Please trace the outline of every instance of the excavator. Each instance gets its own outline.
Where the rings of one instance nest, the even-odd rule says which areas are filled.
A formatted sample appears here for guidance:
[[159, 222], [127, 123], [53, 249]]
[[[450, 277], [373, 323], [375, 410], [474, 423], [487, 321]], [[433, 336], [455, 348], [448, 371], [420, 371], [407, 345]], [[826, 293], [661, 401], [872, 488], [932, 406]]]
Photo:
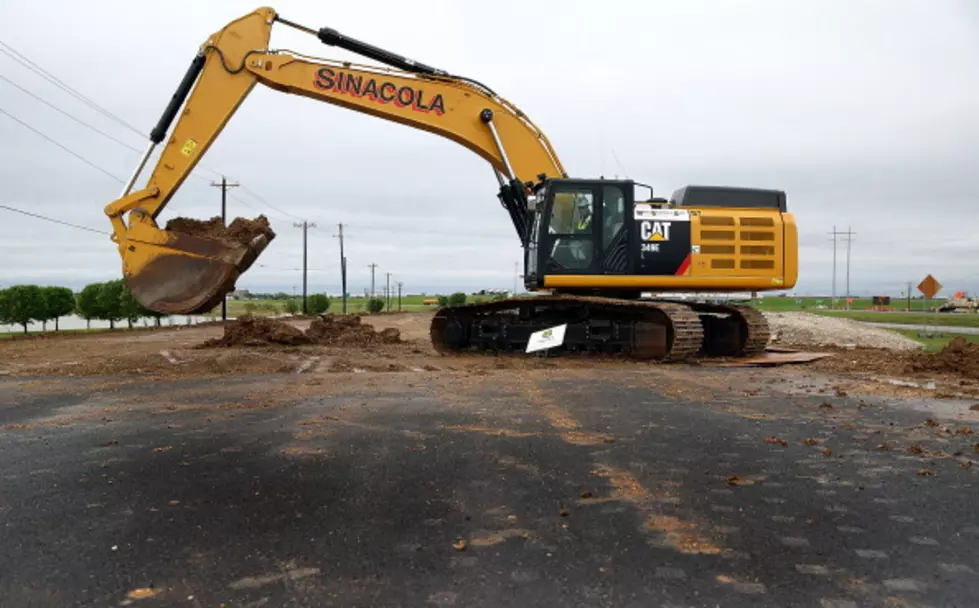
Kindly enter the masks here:
[[[453, 74], [347, 36], [331, 28], [312, 29], [285, 19], [266, 6], [229, 23], [202, 44], [153, 131], [147, 148], [118, 200], [105, 207], [122, 261], [124, 279], [136, 299], [149, 309], [170, 314], [199, 314], [213, 310], [274, 238], [274, 230], [262, 230], [238, 241], [159, 227], [156, 219], [256, 84], [424, 130], [454, 141], [488, 161], [499, 188], [497, 198], [511, 220], [524, 251], [524, 283], [529, 296], [439, 309], [430, 323], [431, 342], [439, 352], [524, 350], [533, 333], [564, 325], [560, 352], [615, 353], [646, 360], [678, 361], [700, 356], [745, 357], [763, 352], [770, 336], [766, 321], [757, 309], [699, 295], [791, 289], [798, 275], [798, 232], [783, 190], [689, 185], [667, 197], [655, 197], [652, 186], [626, 179], [570, 178], [547, 137], [520, 109], [477, 80]], [[382, 64], [372, 65], [315, 58], [292, 51], [269, 49], [271, 30], [276, 22], [315, 36], [324, 44], [346, 50]], [[145, 188], [132, 189], [158, 144], [164, 145]]]

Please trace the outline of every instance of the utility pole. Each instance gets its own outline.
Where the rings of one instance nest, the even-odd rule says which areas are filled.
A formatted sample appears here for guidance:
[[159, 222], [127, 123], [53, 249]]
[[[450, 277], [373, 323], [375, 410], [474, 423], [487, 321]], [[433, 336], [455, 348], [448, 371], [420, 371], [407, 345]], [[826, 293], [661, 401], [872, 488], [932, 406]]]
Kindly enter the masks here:
[[518, 268], [519, 262], [514, 262], [514, 270], [513, 289], [512, 293], [514, 297], [517, 293], [518, 279], [518, 275], [519, 273]]
[[340, 250], [341, 272], [342, 304], [342, 310], [343, 314], [347, 314], [347, 291], [346, 268], [346, 259], [344, 254], [343, 225], [342, 223], [338, 223], [338, 235], [335, 235], [339, 238]]
[[387, 271], [386, 276], [386, 289], [385, 287], [386, 300], [385, 309], [390, 311], [391, 298], [391, 294], [390, 283], [391, 273]]
[[847, 245], [846, 250], [846, 299], [849, 300], [851, 296], [850, 287], [850, 260], [851, 244], [855, 234], [848, 225], [847, 231], [837, 231], [834, 225], [833, 230], [830, 234], [833, 239], [833, 305], [835, 309], [836, 297], [836, 281], [837, 259], [836, 251], [837, 241], [837, 237], [844, 237]]
[[850, 262], [851, 244], [853, 239], [856, 235], [848, 225], [847, 231], [837, 231], [835, 224], [833, 230], [830, 234], [833, 241], [833, 293], [832, 298], [833, 306], [835, 309], [836, 297], [836, 281], [837, 259], [837, 237], [845, 237], [847, 245], [846, 252], [846, 299], [849, 300], [851, 296], [850, 287]]
[[[223, 175], [220, 183], [215, 182], [211, 182], [210, 187], [221, 187], [221, 216], [223, 225], [227, 226], [226, 217], [226, 206], [227, 188], [232, 187], [237, 187], [241, 184], [235, 183], [229, 184]], [[227, 306], [226, 297], [222, 299], [221, 309], [222, 307], [222, 321], [227, 321]]]
[[850, 287], [850, 259], [851, 245], [855, 232], [854, 234], [849, 226], [846, 234], [847, 249], [846, 254], [846, 291], [847, 299], [851, 298]]
[[403, 283], [399, 281], [398, 283], [397, 281], [398, 295], [398, 311], [401, 312], [402, 310], [402, 291]]
[[907, 285], [907, 312], [911, 312], [911, 296], [912, 282], [909, 281]]
[[304, 315], [308, 314], [307, 301], [307, 255], [308, 251], [307, 244], [307, 232], [310, 227], [316, 228], [316, 223], [309, 223], [304, 220], [301, 224], [297, 223], [294, 223], [294, 227], [301, 227], [303, 230], [303, 274], [302, 305], [302, 312]]
[[836, 256], [837, 234], [836, 225], [833, 226], [833, 231], [830, 233], [833, 239], [832, 287], [831, 309], [835, 309], [836, 301], [836, 278], [837, 260]]
[[370, 296], [372, 300], [375, 296], [375, 270], [378, 264], [372, 263], [367, 266], [371, 269], [371, 283]]

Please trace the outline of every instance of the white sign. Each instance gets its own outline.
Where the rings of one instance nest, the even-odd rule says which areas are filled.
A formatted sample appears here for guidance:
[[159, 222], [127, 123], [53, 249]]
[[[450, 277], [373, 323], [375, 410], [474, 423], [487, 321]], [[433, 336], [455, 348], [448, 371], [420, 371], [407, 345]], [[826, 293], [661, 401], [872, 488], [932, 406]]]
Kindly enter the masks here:
[[567, 323], [557, 326], [536, 332], [531, 335], [526, 348], [526, 352], [529, 353], [547, 349], [563, 344]]
[[690, 221], [689, 211], [682, 209], [669, 209], [659, 208], [648, 205], [636, 204], [634, 208], [634, 219], [638, 220], [661, 221], [678, 221], [683, 222]]

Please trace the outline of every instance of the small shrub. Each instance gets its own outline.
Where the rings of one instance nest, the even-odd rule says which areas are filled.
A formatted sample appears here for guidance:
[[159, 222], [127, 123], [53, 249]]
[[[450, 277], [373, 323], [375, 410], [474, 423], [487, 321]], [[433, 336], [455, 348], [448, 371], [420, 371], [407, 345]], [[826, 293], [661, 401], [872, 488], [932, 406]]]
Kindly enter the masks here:
[[374, 314], [380, 313], [383, 309], [385, 304], [384, 300], [379, 298], [372, 298], [367, 303], [367, 308], [369, 313]]
[[448, 297], [448, 306], [461, 306], [466, 303], [467, 297], [465, 293], [457, 292]]
[[324, 314], [329, 310], [331, 303], [328, 297], [323, 294], [313, 294], [307, 297], [307, 308], [309, 313], [315, 315]]

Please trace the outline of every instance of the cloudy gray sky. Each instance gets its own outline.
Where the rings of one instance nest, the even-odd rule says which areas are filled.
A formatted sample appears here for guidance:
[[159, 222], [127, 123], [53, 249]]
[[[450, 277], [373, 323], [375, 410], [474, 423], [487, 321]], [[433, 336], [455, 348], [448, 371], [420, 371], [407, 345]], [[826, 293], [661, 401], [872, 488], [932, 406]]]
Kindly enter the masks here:
[[[801, 274], [797, 293], [829, 293], [832, 264], [831, 228], [854, 228], [852, 290], [894, 294], [931, 271], [949, 288], [979, 290], [977, 221], [979, 217], [979, 5], [968, 0], [652, 1], [499, 0], [491, 5], [461, 1], [424, 4], [380, 0], [352, 3], [283, 0], [274, 6], [283, 17], [315, 27], [325, 26], [486, 83], [527, 112], [549, 137], [570, 174], [583, 177], [624, 175], [652, 184], [664, 195], [690, 182], [785, 189], [801, 230]], [[301, 231], [291, 225], [301, 217], [318, 224], [310, 233], [310, 290], [338, 290], [337, 222], [345, 222], [352, 291], [369, 286], [371, 262], [415, 291], [509, 287], [521, 252], [487, 164], [467, 150], [433, 135], [258, 86], [162, 216], [209, 217], [219, 211], [219, 192], [207, 184], [219, 171], [247, 186], [234, 192], [229, 215], [268, 214], [279, 236], [238, 285], [244, 289], [291, 291], [300, 281]], [[164, 2], [1, 0], [0, 41], [0, 108], [121, 179], [129, 175], [139, 154], [66, 118], [19, 89], [15, 84], [139, 150], [143, 138], [93, 110], [11, 59], [11, 47], [130, 124], [148, 133], [202, 40], [258, 3], [178, 0]], [[103, 206], [118, 196], [120, 184], [0, 113], [0, 203], [108, 231]], [[32, 281], [73, 286], [120, 276], [115, 246], [104, 236], [31, 219], [0, 209], [0, 286]], [[353, 57], [280, 25], [273, 30], [272, 46], [338, 59]]]

